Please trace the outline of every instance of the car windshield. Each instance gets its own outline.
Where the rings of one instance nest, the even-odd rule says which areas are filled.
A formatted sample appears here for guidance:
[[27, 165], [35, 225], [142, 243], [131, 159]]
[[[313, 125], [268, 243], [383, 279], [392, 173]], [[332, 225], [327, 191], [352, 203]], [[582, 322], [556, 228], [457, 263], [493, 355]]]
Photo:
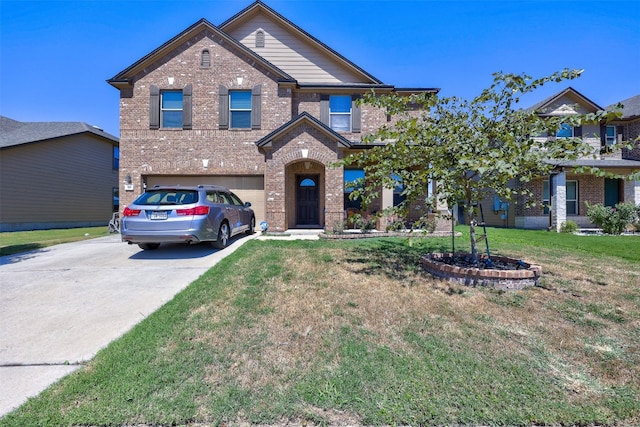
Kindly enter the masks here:
[[198, 195], [197, 191], [168, 189], [169, 190], [150, 190], [142, 194], [134, 203], [138, 205], [177, 205], [192, 204], [198, 202]]

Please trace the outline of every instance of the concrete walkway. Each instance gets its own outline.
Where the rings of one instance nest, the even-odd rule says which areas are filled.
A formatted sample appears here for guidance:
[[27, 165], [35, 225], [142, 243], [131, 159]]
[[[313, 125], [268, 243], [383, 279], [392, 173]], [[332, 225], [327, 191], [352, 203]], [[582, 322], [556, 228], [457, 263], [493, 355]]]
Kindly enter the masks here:
[[31, 252], [0, 257], [0, 418], [63, 377], [80, 368], [99, 351], [163, 305], [223, 258], [251, 239], [317, 239], [320, 230], [294, 230], [280, 235], [263, 235], [256, 233], [252, 236], [235, 238], [225, 250], [214, 249], [205, 244], [191, 246], [165, 244], [155, 251], [141, 251], [138, 246], [122, 243], [117, 235], [58, 245]]

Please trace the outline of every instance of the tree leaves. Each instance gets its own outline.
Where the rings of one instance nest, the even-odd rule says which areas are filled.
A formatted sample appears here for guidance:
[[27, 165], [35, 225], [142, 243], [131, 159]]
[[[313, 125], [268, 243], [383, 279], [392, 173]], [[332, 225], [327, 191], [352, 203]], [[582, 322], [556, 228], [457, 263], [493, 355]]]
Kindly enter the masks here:
[[[575, 160], [593, 152], [593, 148], [580, 138], [539, 138], [550, 130], [555, 133], [564, 122], [576, 127], [581, 124], [610, 120], [617, 113], [603, 111], [559, 117], [542, 117], [533, 109], [515, 109], [522, 96], [545, 84], [578, 78], [584, 70], [565, 69], [535, 80], [526, 74], [511, 74], [495, 73], [492, 85], [471, 101], [453, 96], [440, 98], [430, 92], [405, 96], [394, 94], [378, 96], [373, 90], [358, 101], [383, 109], [394, 118], [392, 122], [362, 140], [369, 144], [383, 144], [343, 159], [343, 165], [354, 165], [366, 168], [366, 183], [353, 191], [353, 197], [361, 197], [365, 206], [378, 196], [381, 187], [391, 188], [398, 185], [394, 177], [401, 177], [408, 203], [423, 199], [428, 205], [435, 206], [437, 197], [450, 205], [462, 205], [467, 212], [473, 213], [475, 203], [494, 193], [504, 200], [510, 200], [518, 194], [529, 193], [525, 188], [512, 187], [513, 182], [528, 183], [536, 177], [548, 175], [556, 165]], [[430, 197], [427, 187], [431, 180], [437, 181], [437, 194]]]

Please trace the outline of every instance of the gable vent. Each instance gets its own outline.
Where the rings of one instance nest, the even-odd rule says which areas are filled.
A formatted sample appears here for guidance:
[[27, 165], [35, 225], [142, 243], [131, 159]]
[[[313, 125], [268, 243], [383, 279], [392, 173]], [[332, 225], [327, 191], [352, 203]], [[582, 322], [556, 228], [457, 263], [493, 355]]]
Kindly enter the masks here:
[[206, 50], [206, 49], [202, 51], [201, 56], [201, 67], [205, 68], [209, 68], [211, 65], [210, 54], [209, 50]]
[[261, 48], [265, 47], [265, 36], [264, 31], [260, 30], [259, 29], [256, 33], [255, 46], [257, 48]]

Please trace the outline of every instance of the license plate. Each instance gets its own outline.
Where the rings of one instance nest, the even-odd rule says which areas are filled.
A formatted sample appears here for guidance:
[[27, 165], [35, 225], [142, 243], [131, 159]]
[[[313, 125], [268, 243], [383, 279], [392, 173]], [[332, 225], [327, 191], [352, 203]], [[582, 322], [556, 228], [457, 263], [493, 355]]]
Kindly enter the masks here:
[[167, 211], [152, 211], [150, 214], [150, 219], [153, 220], [166, 220], [168, 216]]

